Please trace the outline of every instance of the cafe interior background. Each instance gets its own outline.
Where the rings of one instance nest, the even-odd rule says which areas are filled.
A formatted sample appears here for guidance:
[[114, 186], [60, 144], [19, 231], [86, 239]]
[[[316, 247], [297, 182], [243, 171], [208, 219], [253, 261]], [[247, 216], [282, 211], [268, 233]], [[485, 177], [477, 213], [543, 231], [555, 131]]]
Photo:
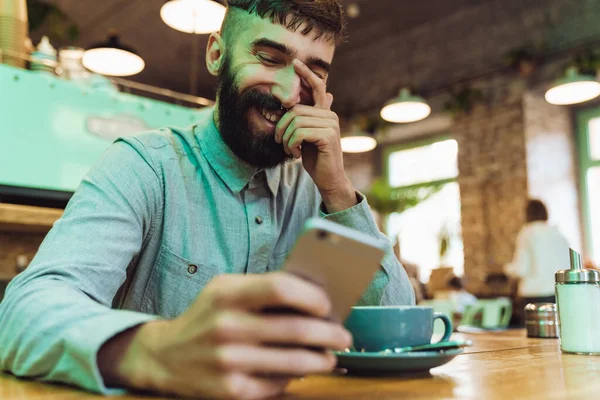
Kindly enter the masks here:
[[[431, 296], [445, 290], [450, 276], [462, 277], [467, 290], [480, 298], [515, 297], [515, 282], [489, 279], [501, 273], [513, 256], [517, 234], [525, 221], [525, 206], [529, 197], [543, 200], [549, 209], [550, 219], [566, 237], [571, 247], [581, 252], [589, 265], [600, 265], [600, 110], [598, 74], [600, 63], [600, 1], [590, 0], [341, 0], [349, 19], [348, 39], [337, 51], [329, 84], [341, 122], [347, 173], [357, 188], [367, 194], [385, 232], [398, 247], [400, 256]], [[203, 57], [209, 30], [217, 29], [222, 2], [203, 0], [215, 14], [190, 13], [183, 19], [171, 0], [0, 0], [0, 269], [0, 297], [7, 282], [25, 268], [83, 175], [116, 137], [168, 125], [191, 125], [198, 110], [214, 102], [216, 81], [206, 70]]]

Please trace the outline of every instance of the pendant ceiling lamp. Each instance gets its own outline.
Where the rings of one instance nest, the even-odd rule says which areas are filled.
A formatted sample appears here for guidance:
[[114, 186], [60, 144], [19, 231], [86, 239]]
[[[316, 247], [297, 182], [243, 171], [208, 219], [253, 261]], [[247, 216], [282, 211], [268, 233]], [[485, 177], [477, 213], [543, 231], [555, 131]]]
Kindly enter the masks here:
[[162, 7], [160, 12], [162, 20], [170, 27], [176, 30], [187, 33], [192, 34], [191, 58], [190, 81], [190, 93], [196, 96], [198, 83], [197, 82], [200, 54], [200, 43], [199, 34], [206, 34], [218, 31], [220, 30], [226, 11], [225, 6], [213, 0], [168, 0]]
[[407, 123], [422, 120], [429, 116], [431, 112], [431, 108], [425, 99], [411, 94], [409, 88], [403, 88], [400, 92], [398, 97], [387, 102], [381, 111], [381, 117], [388, 122], [399, 123]]
[[553, 87], [546, 92], [545, 98], [548, 103], [556, 105], [570, 105], [585, 102], [600, 96], [600, 83], [594, 76], [588, 75], [581, 75], [575, 67], [567, 69], [564, 77], [556, 81]]
[[360, 153], [367, 152], [373, 150], [377, 146], [377, 142], [375, 138], [367, 133], [361, 131], [358, 127], [354, 126], [350, 134], [341, 138], [341, 143], [342, 151], [346, 153]]
[[221, 4], [212, 0], [170, 0], [163, 5], [160, 12], [162, 20], [173, 29], [187, 33], [198, 34], [205, 34], [215, 32], [219, 30], [224, 19], [226, 8]]
[[115, 31], [109, 33], [107, 41], [92, 45], [83, 55], [82, 62], [87, 69], [99, 74], [111, 76], [129, 76], [137, 74], [143, 70], [145, 66], [144, 60], [132, 48], [121, 43]]

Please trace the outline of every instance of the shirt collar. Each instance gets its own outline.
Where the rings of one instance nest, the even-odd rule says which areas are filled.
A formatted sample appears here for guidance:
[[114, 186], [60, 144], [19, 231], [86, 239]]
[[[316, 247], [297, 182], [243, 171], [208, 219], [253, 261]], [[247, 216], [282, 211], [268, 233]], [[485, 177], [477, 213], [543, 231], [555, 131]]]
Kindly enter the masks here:
[[[210, 112], [206, 111], [193, 128], [194, 134], [202, 152], [218, 175], [234, 193], [240, 193], [249, 183], [253, 177], [262, 170], [248, 164], [236, 156], [229, 147], [223, 140], [214, 122], [214, 108], [210, 108]], [[281, 167], [277, 167], [265, 170], [265, 174], [267, 185], [274, 196], [277, 195], [280, 181]]]
[[274, 196], [277, 196], [278, 192], [281, 175], [281, 166], [276, 166], [278, 167], [267, 169], [266, 172], [266, 177], [267, 183], [271, 191]]

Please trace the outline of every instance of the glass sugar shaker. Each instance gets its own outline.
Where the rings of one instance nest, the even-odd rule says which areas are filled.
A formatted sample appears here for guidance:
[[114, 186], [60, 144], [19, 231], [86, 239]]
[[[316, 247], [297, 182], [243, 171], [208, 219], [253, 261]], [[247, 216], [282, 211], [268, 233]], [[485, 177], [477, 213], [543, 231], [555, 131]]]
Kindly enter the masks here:
[[563, 352], [589, 355], [600, 355], [600, 271], [583, 268], [581, 255], [570, 248], [570, 269], [557, 271], [555, 275], [555, 286], [560, 328], [561, 349]]

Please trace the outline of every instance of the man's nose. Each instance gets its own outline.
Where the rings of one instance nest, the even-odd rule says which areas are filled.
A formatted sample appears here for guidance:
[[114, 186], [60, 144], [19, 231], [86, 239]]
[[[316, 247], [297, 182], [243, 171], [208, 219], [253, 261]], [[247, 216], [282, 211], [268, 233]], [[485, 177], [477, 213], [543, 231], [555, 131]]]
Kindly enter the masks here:
[[292, 65], [284, 69], [280, 70], [275, 78], [275, 84], [272, 89], [272, 95], [278, 99], [282, 104], [284, 108], [291, 108], [300, 102], [301, 86], [301, 79], [295, 71]]

